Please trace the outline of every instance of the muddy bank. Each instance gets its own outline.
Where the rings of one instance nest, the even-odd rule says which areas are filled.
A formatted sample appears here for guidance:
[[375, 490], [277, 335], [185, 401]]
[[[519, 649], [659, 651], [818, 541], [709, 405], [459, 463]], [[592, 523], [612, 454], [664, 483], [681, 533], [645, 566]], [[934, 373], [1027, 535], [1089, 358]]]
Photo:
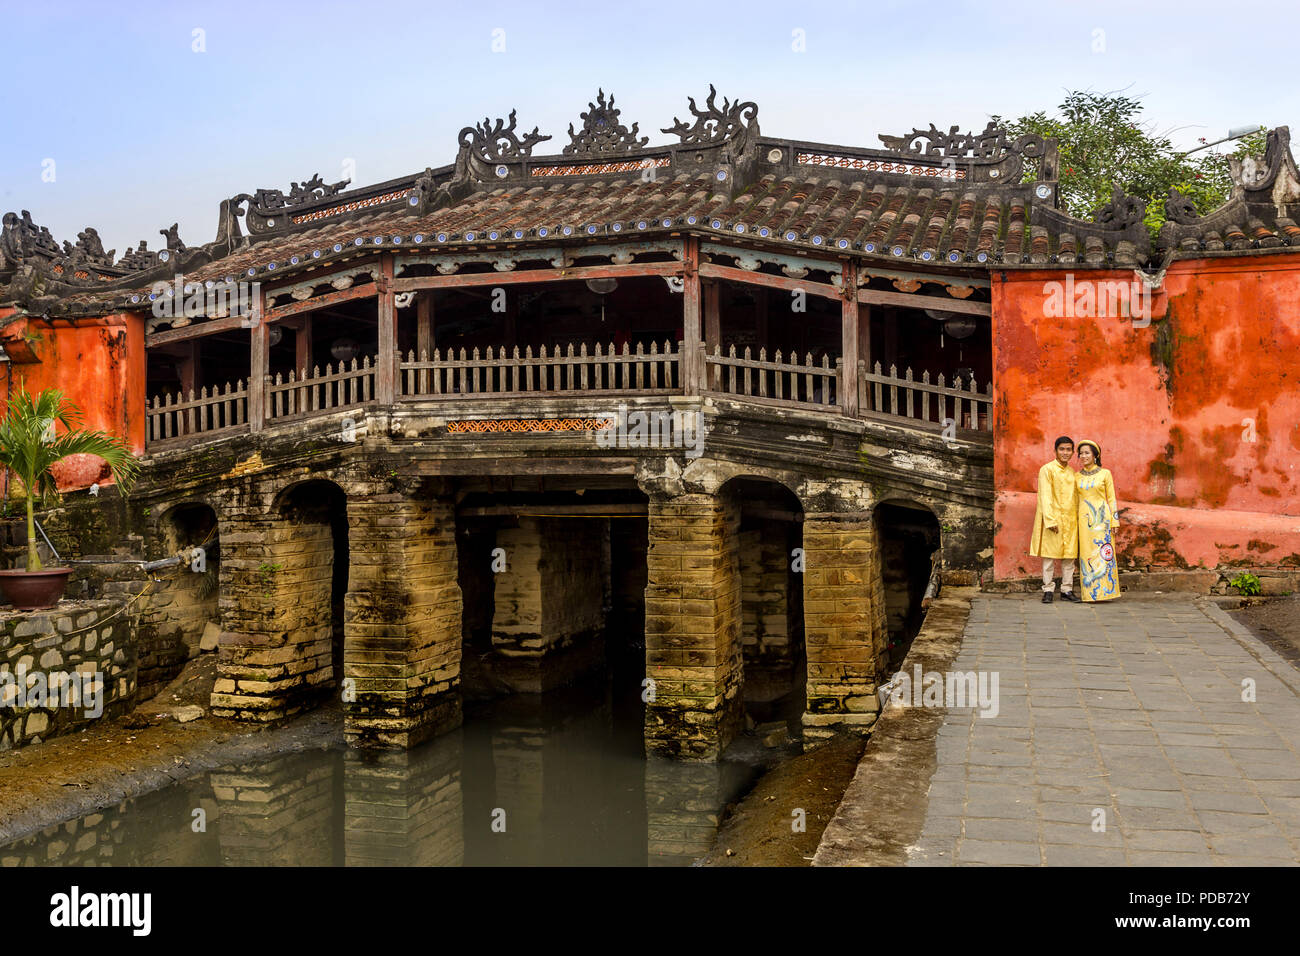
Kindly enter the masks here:
[[1249, 629], [1259, 639], [1295, 667], [1300, 668], [1300, 594], [1285, 597], [1253, 598], [1244, 599], [1241, 607], [1227, 611], [1232, 618]]
[[[866, 744], [865, 738], [854, 736], [836, 737], [813, 750], [789, 758], [766, 772], [740, 801], [727, 809], [711, 852], [699, 862], [705, 866], [810, 866], [818, 843], [856, 769]], [[802, 811], [803, 832], [795, 831], [795, 811]]]
[[201, 773], [238, 762], [265, 759], [274, 755], [336, 745], [342, 742], [342, 714], [337, 705], [313, 711], [272, 730], [205, 716], [182, 723], [162, 713], [173, 703], [200, 698], [195, 679], [183, 691], [177, 688], [172, 702], [172, 687], [129, 715], [95, 726], [81, 733], [0, 754], [0, 844], [8, 843], [54, 824], [91, 813]]

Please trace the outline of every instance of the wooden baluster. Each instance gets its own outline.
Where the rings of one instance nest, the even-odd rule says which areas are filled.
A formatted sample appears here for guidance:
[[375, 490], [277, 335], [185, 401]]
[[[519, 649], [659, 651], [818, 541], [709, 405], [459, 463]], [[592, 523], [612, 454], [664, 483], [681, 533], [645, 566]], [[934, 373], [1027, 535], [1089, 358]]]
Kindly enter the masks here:
[[840, 384], [839, 380], [842, 374], [842, 364], [841, 359], [837, 358], [834, 370], [830, 367], [828, 354], [823, 354], [822, 366], [825, 371], [822, 377], [823, 387], [822, 404], [829, 405], [838, 405], [840, 396]]
[[[805, 386], [806, 390], [804, 400], [809, 403], [813, 402], [815, 397], [814, 388], [814, 376], [810, 373], [805, 373]], [[813, 367], [813, 358], [811, 352], [807, 352], [805, 359], [805, 367], [809, 368]]]
[[759, 397], [767, 397], [768, 393], [767, 383], [768, 377], [766, 368], [764, 367], [767, 361], [766, 350], [765, 346], [760, 348], [758, 359], [760, 366], [758, 374]]
[[913, 374], [910, 365], [905, 371], [905, 380], [908, 384], [905, 388], [905, 399], [906, 415], [909, 419], [914, 417], [914, 400], [913, 389], [910, 383], [913, 381]]
[[778, 349], [775, 354], [774, 359], [774, 365], [776, 366], [774, 370], [775, 398], [778, 400], [784, 400], [782, 372], [780, 368], [782, 361], [782, 352]]
[[650, 390], [658, 391], [659, 373], [658, 343], [652, 340], [650, 348]]
[[644, 389], [644, 372], [643, 357], [644, 353], [642, 343], [638, 340], [635, 351], [636, 359], [634, 366], [635, 370], [635, 388], [639, 391]]
[[945, 384], [945, 377], [942, 373], [938, 376], [937, 383], [939, 391], [937, 392], [938, 404], [939, 423], [943, 425], [948, 418], [947, 410], [948, 402], [948, 396], [944, 394]]

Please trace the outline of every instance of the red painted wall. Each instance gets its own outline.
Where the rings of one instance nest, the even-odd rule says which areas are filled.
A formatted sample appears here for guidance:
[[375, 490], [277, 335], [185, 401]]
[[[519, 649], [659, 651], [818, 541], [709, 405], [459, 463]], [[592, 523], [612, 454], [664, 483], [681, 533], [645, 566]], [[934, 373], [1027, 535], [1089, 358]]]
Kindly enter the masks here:
[[1300, 254], [1177, 262], [1170, 267], [1161, 291], [1150, 299], [1150, 323], [1088, 304], [1080, 282], [1100, 280], [1132, 281], [1133, 272], [1075, 272], [1074, 309], [1063, 308], [1065, 277], [1061, 272], [995, 272], [993, 287], [995, 458], [995, 578], [1004, 579], [1039, 573], [1041, 564], [1028, 555], [1037, 468], [1052, 457], [1051, 443], [1058, 434], [1097, 440], [1116, 482], [1121, 524], [1117, 539], [1121, 567], [1173, 569], [1197, 567], [1300, 565]]
[[[143, 316], [131, 313], [77, 320], [75, 326], [66, 321], [51, 322], [17, 314], [12, 308], [0, 310], [0, 340], [15, 359], [27, 352], [38, 362], [10, 362], [11, 386], [15, 394], [21, 387], [34, 394], [48, 387], [58, 388], [83, 412], [83, 427], [102, 430], [126, 439], [135, 453], [143, 452], [145, 433], [145, 360]], [[107, 466], [96, 456], [75, 456], [55, 467], [60, 489], [82, 488], [107, 479]]]

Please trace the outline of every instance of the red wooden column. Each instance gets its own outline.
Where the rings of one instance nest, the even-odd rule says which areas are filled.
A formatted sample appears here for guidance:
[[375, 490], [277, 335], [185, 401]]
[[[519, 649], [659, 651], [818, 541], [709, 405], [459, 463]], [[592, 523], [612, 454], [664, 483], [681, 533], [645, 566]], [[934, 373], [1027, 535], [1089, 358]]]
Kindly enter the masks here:
[[842, 335], [840, 391], [840, 408], [846, 416], [855, 416], [859, 413], [858, 392], [858, 360], [860, 352], [860, 321], [857, 297], [857, 268], [855, 263], [846, 260], [842, 267]]
[[248, 420], [251, 432], [261, 431], [267, 418], [267, 381], [269, 369], [269, 327], [264, 320], [264, 296], [259, 292], [253, 304], [253, 311], [248, 320], [251, 326], [250, 367], [248, 381]]
[[299, 317], [297, 323], [293, 326], [295, 333], [295, 367], [298, 381], [302, 381], [311, 373], [313, 349], [312, 324], [312, 315], [308, 313]]
[[699, 272], [699, 243], [696, 237], [688, 237], [684, 240], [683, 263], [683, 332], [681, 366], [685, 394], [692, 396], [699, 395], [703, 386], [705, 365], [701, 351], [702, 342], [701, 331], [701, 294]]
[[[720, 344], [720, 324], [719, 301], [721, 284], [719, 280], [711, 280], [702, 284], [702, 302], [703, 336], [706, 355], [712, 355]], [[701, 369], [701, 387], [708, 388], [708, 366], [706, 361]]]
[[[432, 359], [435, 347], [433, 290], [418, 293], [416, 306], [417, 314], [417, 342], [416, 347], [417, 361], [427, 361]], [[429, 389], [429, 371], [421, 369], [416, 376], [418, 393], [422, 395], [427, 394]]]
[[393, 259], [390, 253], [381, 254], [376, 285], [378, 293], [378, 353], [376, 363], [376, 399], [380, 405], [392, 405], [395, 400], [400, 358], [397, 348], [397, 312], [395, 304], [395, 294], [392, 288], [393, 270]]

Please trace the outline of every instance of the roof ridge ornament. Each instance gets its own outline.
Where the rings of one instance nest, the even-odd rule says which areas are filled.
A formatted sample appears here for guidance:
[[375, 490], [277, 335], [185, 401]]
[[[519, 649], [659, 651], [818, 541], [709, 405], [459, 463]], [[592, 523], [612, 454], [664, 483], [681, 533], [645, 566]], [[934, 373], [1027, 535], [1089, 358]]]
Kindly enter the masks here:
[[598, 88], [598, 97], [595, 103], [589, 102], [589, 110], [579, 114], [583, 124], [583, 131], [575, 133], [573, 123], [569, 125], [568, 131], [571, 142], [561, 150], [564, 155], [606, 155], [632, 152], [647, 146], [648, 137], [637, 138], [639, 124], [634, 122], [630, 130], [619, 121], [620, 111], [614, 105], [614, 97], [612, 93], [606, 103], [602, 88]]
[[1146, 202], [1139, 197], [1126, 195], [1120, 186], [1114, 185], [1111, 202], [1098, 207], [1093, 213], [1093, 221], [1099, 225], [1112, 229], [1124, 229], [1142, 222], [1146, 212]]
[[1167, 220], [1184, 225], [1191, 224], [1197, 221], [1200, 217], [1191, 199], [1176, 187], [1170, 187], [1164, 206]]
[[706, 100], [706, 107], [704, 111], [699, 110], [693, 97], [688, 97], [689, 109], [696, 118], [692, 126], [674, 116], [674, 125], [660, 131], [677, 135], [681, 145], [710, 145], [728, 140], [747, 127], [756, 128], [758, 106], [752, 101], [731, 101], [725, 97], [721, 109], [715, 105], [716, 91], [714, 85], [710, 84], [710, 93]]
[[509, 115], [509, 126], [499, 117], [493, 126], [490, 117], [472, 127], [464, 127], [457, 136], [462, 148], [470, 148], [483, 162], [496, 163], [505, 160], [531, 157], [533, 147], [538, 143], [552, 139], [551, 135], [541, 135], [537, 126], [521, 139], [515, 133], [517, 111], [512, 109]]
[[990, 160], [1000, 160], [1010, 153], [1019, 153], [1032, 158], [1043, 154], [1044, 138], [1035, 134], [1022, 135], [1012, 142], [1008, 139], [1006, 129], [991, 119], [981, 133], [961, 133], [959, 125], [954, 125], [945, 133], [931, 123], [929, 130], [914, 129], [910, 135], [894, 136], [877, 134], [887, 149], [930, 157], [971, 158]]

